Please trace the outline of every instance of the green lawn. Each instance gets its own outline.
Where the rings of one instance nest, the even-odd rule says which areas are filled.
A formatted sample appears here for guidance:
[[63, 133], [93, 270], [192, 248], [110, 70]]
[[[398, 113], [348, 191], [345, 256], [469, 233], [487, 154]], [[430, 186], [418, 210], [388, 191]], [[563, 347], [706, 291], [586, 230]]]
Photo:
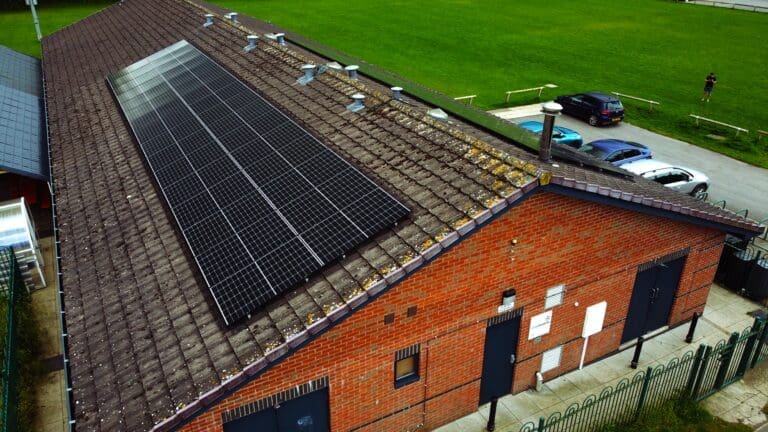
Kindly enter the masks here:
[[[759, 166], [768, 167], [768, 136], [758, 141], [755, 129], [768, 130], [768, 14], [692, 5], [666, 0], [638, 0], [613, 4], [595, 0], [549, 0], [546, 4], [536, 1], [421, 0], [416, 2], [396, 0], [364, 1], [321, 0], [214, 0], [217, 4], [276, 24], [453, 96], [478, 95], [475, 104], [486, 109], [503, 107], [504, 91], [555, 83], [559, 88], [545, 91], [542, 100], [567, 93], [589, 90], [616, 91], [662, 102], [652, 113], [643, 103], [626, 100], [627, 121], [726, 154]], [[29, 11], [0, 14], [0, 43], [39, 57], [39, 52]], [[41, 25], [45, 34], [99, 10], [99, 5], [39, 7]], [[697, 114], [748, 129], [752, 132], [736, 137], [733, 130], [712, 126], [696, 127], [688, 114]], [[719, 78], [710, 103], [700, 102], [704, 79], [709, 71], [715, 71]], [[537, 103], [534, 94], [513, 97], [512, 104]], [[710, 138], [711, 134], [722, 136], [721, 141]]]
[[[504, 91], [555, 83], [559, 88], [545, 91], [543, 99], [566, 93], [590, 90], [616, 91], [662, 102], [661, 106], [650, 113], [643, 103], [626, 101], [629, 122], [717, 150], [753, 164], [768, 167], [768, 136], [757, 142], [755, 129], [768, 130], [768, 14], [699, 6], [659, 0], [640, 0], [616, 3], [594, 0], [509, 1], [445, 0], [395, 1], [300, 0], [214, 0], [218, 5], [271, 22], [422, 83], [452, 96], [479, 95], [474, 103], [485, 109], [503, 107]], [[752, 133], [735, 138], [732, 130], [706, 127], [696, 128], [688, 115], [693, 113], [749, 129]], [[710, 103], [700, 102], [705, 77], [711, 70], [719, 77]], [[512, 100], [516, 104], [537, 102], [530, 93]], [[722, 142], [707, 137], [710, 132], [726, 137]]]
[[[30, 9], [11, 12], [4, 11], [0, 13], [0, 44], [34, 57], [41, 58], [40, 45], [37, 39]], [[84, 5], [80, 4], [47, 5], [41, 1], [37, 9], [41, 30], [44, 36], [75, 22], [99, 10], [112, 2], [107, 2]]]

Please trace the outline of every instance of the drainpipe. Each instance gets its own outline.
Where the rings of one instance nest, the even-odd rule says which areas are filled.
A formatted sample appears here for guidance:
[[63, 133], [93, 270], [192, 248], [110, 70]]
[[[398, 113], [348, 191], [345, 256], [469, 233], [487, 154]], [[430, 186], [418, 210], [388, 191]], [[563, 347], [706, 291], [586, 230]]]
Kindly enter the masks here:
[[559, 116], [562, 109], [562, 105], [552, 101], [544, 104], [543, 103], [541, 112], [545, 115], [542, 133], [540, 137], [539, 150], [539, 159], [544, 162], [551, 162], [551, 144], [554, 125], [555, 121], [555, 117]]

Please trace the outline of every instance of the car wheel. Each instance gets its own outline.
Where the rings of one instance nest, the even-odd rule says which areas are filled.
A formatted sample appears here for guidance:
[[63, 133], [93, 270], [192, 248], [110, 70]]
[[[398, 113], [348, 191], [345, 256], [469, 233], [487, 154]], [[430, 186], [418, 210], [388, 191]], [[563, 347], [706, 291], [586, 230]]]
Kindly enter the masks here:
[[598, 118], [594, 115], [593, 115], [589, 117], [588, 122], [591, 126], [597, 126], [598, 124]]
[[691, 194], [693, 197], [700, 198], [704, 198], [704, 196], [703, 196], [707, 189], [707, 185], [705, 184], [699, 184], [692, 190]]

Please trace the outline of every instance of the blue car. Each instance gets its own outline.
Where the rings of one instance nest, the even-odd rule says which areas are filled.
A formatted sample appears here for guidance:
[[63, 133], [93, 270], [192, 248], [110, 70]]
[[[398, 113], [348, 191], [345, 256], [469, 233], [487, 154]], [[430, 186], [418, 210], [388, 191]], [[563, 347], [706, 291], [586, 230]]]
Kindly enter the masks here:
[[644, 159], [652, 159], [652, 151], [646, 146], [640, 143], [615, 139], [604, 139], [593, 141], [583, 146], [579, 150], [599, 159], [618, 166], [626, 163]]
[[[582, 146], [583, 142], [582, 138], [579, 133], [571, 129], [559, 126], [554, 126], [553, 135], [553, 141], [562, 144], [578, 149]], [[523, 128], [538, 135], [542, 134], [543, 127], [543, 123], [538, 121], [527, 121], [517, 124]]]

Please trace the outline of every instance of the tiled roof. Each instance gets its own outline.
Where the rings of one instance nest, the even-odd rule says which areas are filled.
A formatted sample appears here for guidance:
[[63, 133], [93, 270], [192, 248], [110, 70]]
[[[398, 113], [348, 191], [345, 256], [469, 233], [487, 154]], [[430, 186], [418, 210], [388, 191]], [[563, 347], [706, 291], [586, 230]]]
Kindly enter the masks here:
[[48, 160], [44, 124], [44, 115], [41, 102], [41, 73], [39, 60], [17, 52], [0, 45], [0, 169], [43, 180], [48, 180]]
[[[205, 10], [183, 1], [130, 0], [112, 6], [43, 40], [44, 70], [59, 226], [60, 249], [75, 419], [80, 430], [145, 430], [169, 427], [268, 366], [272, 362], [367, 301], [533, 189], [553, 172], [553, 182], [588, 189], [593, 184], [695, 206], [706, 206], [647, 182], [635, 182], [567, 166], [556, 168], [540, 165], [533, 155], [467, 125], [442, 123], [425, 116], [426, 108], [417, 101], [407, 104], [390, 99], [385, 87], [367, 80], [354, 81], [329, 70], [306, 86], [295, 85], [302, 65], [314, 57], [294, 47], [282, 47], [262, 37], [257, 50], [244, 54], [246, 30], [218, 19], [213, 27], [203, 28]], [[393, 230], [388, 230], [325, 269], [303, 285], [278, 298], [244, 324], [231, 329], [224, 326], [151, 179], [149, 171], [105, 81], [105, 76], [182, 39], [194, 44], [260, 92], [408, 206], [412, 214]], [[344, 109], [354, 92], [365, 93], [367, 109], [354, 114]]]

